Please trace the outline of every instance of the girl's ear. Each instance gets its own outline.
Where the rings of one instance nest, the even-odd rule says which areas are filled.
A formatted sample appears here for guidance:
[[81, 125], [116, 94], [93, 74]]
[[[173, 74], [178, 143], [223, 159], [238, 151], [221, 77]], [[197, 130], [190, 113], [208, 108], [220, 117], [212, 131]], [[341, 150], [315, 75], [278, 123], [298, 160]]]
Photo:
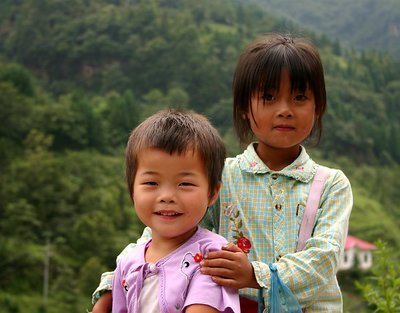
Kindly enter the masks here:
[[316, 112], [315, 115], [314, 119], [314, 123], [317, 123], [320, 117], [319, 113]]
[[248, 105], [247, 109], [242, 109], [241, 116], [243, 120], [247, 121], [251, 119], [252, 115], [251, 100]]
[[319, 118], [320, 116], [320, 113], [316, 103], [314, 101], [314, 106], [315, 118], [314, 118], [316, 122]]
[[216, 199], [217, 200], [219, 192], [221, 188], [221, 182], [219, 182], [212, 193], [211, 193], [209, 198], [208, 207], [215, 203]]

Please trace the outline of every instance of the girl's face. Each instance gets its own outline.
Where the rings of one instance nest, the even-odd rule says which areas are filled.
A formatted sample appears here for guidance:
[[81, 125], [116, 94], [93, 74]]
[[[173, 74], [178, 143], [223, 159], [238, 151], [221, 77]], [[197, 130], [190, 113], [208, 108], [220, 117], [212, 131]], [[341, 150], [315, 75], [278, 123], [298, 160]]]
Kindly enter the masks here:
[[257, 151], [263, 160], [263, 152], [266, 156], [277, 150], [281, 151], [286, 150], [295, 152], [297, 158], [299, 146], [309, 135], [313, 128], [316, 117], [315, 110], [315, 103], [313, 91], [309, 90], [302, 92], [295, 90], [291, 91], [290, 79], [287, 71], [283, 70], [281, 77], [280, 86], [279, 90], [270, 90], [266, 94], [258, 93], [253, 96], [251, 102], [251, 110], [246, 114], [246, 118], [250, 121], [251, 128], [258, 141]]
[[199, 222], [203, 217], [207, 209], [217, 198], [217, 189], [210, 198], [208, 178], [204, 163], [197, 152], [189, 151], [182, 154], [170, 154], [162, 150], [149, 148], [140, 152], [138, 156], [138, 166], [133, 187], [133, 198], [136, 212], [141, 221], [152, 229], [153, 242], [161, 243], [166, 241], [178, 243], [184, 242], [193, 235]]

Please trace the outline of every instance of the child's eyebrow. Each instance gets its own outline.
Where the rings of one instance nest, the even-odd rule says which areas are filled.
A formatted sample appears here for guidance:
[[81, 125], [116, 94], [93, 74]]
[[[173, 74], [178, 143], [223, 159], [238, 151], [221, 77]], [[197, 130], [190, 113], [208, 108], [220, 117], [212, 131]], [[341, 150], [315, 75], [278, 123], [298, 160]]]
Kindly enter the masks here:
[[[177, 173], [177, 176], [198, 176], [198, 174], [194, 172], [190, 171], [185, 171]], [[142, 176], [144, 176], [149, 175], [147, 176], [154, 175], [159, 175], [160, 173], [156, 171], [150, 170], [139, 173]]]
[[198, 176], [198, 174], [194, 172], [186, 171], [188, 172], [182, 172], [177, 175], [179, 176], [183, 176], [181, 177], [186, 176]]
[[155, 175], [159, 174], [158, 172], [150, 170], [142, 172], [139, 172], [141, 176], [146, 176], [146, 175], [150, 176], [151, 175]]

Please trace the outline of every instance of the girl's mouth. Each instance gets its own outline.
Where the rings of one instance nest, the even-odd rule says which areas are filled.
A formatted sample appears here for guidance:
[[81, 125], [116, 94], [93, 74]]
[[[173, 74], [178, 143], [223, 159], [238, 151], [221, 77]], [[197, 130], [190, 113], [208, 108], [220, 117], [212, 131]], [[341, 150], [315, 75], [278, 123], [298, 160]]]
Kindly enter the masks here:
[[295, 129], [293, 126], [287, 125], [278, 125], [273, 127], [275, 128], [273, 129], [280, 131], [291, 131]]

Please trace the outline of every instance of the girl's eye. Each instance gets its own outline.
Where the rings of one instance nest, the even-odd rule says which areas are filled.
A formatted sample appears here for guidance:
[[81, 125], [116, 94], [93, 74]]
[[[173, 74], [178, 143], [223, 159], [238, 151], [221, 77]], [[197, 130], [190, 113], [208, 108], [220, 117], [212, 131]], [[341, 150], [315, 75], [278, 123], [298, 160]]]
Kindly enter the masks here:
[[183, 182], [178, 185], [183, 186], [194, 186], [194, 184], [192, 183], [187, 182]]
[[307, 99], [305, 95], [303, 94], [298, 94], [300, 95], [296, 95], [294, 98], [295, 101], [305, 101]]
[[271, 101], [274, 100], [274, 96], [271, 94], [264, 94], [263, 96], [263, 100], [267, 102], [267, 101]]

